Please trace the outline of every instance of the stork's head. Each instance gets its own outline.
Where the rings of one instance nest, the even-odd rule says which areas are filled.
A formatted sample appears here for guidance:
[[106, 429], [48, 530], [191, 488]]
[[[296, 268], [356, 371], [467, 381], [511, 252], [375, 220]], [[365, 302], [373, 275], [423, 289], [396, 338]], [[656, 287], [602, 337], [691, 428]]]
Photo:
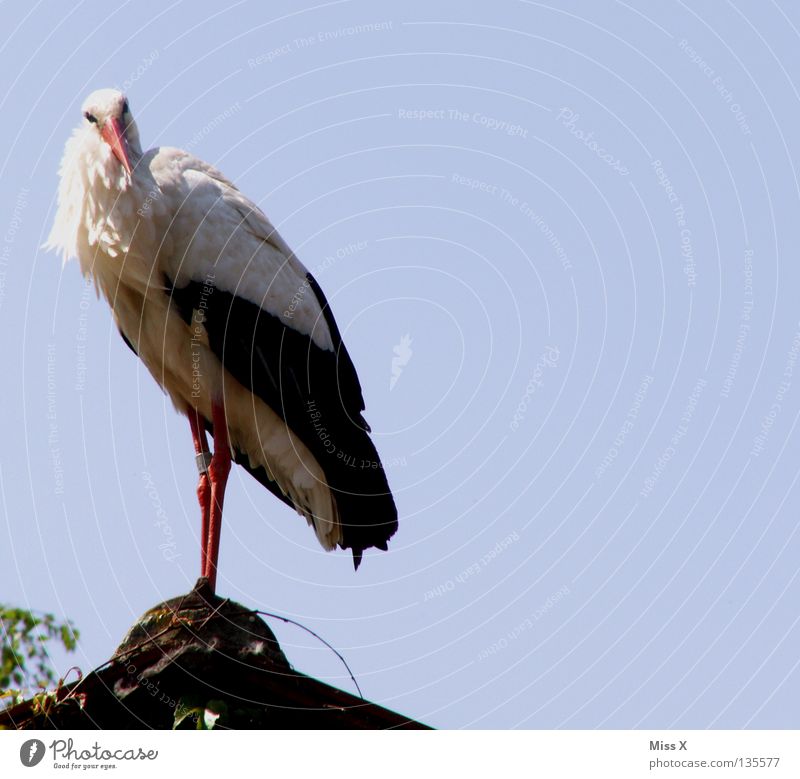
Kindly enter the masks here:
[[98, 138], [107, 145], [113, 155], [129, 176], [132, 174], [132, 158], [134, 163], [142, 153], [139, 138], [138, 130], [131, 114], [126, 96], [120, 91], [113, 89], [102, 89], [89, 94], [82, 107], [85, 131], [89, 133], [97, 133]]
[[[90, 272], [92, 257], [88, 252], [102, 240], [108, 254], [125, 254], [132, 235], [126, 233], [119, 218], [109, 220], [110, 213], [121, 205], [130, 212], [132, 202], [121, 203], [121, 194], [133, 192], [138, 194], [136, 168], [143, 156], [137, 128], [130, 113], [126, 96], [116, 89], [101, 89], [90, 94], [82, 106], [82, 120], [67, 142], [61, 162], [57, 212], [45, 248], [59, 250], [65, 261], [70, 257], [78, 256], [85, 274]], [[86, 203], [91, 203], [95, 206], [87, 212]]]

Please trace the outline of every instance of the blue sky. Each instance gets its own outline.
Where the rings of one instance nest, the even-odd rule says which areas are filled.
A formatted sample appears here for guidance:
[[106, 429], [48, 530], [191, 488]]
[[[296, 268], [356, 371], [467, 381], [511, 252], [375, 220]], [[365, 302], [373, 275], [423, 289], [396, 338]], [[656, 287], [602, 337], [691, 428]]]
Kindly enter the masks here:
[[[64, 9], [56, 2], [4, 5], [0, 60], [3, 143], [0, 147], [0, 356], [5, 373], [0, 468], [0, 598], [72, 618], [83, 633], [76, 657], [53, 656], [58, 672], [77, 662], [85, 671], [106, 660], [130, 624], [150, 605], [189, 590], [200, 572], [196, 475], [189, 429], [118, 336], [107, 308], [77, 270], [39, 249], [53, 218], [58, 162], [85, 95], [102, 86], [125, 88], [145, 146], [181, 146], [218, 166], [266, 211], [327, 293], [362, 381], [370, 422], [400, 509], [400, 528], [388, 553], [369, 553], [357, 575], [347, 553], [325, 554], [303, 521], [241, 471], [233, 472], [226, 499], [218, 589], [228, 597], [305, 622], [344, 653], [368, 698], [443, 728], [797, 727], [800, 541], [797, 537], [800, 391], [799, 236], [797, 10], [787, 3], [734, 3], [506, 2], [458, 7], [451, 3], [169, 3], [159, 8], [88, 1]], [[294, 667], [347, 689], [352, 684], [334, 656], [300, 631], [277, 623], [274, 627]]]

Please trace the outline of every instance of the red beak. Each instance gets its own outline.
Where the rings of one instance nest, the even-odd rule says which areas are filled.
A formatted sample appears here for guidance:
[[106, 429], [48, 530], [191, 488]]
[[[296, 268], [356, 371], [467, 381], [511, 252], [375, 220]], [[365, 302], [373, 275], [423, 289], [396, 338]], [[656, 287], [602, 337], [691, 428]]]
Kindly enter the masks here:
[[113, 118], [109, 118], [105, 123], [101, 131], [102, 138], [107, 142], [115, 156], [125, 169], [129, 176], [132, 174], [132, 170], [128, 153], [128, 144], [125, 134], [124, 128], [119, 119]]

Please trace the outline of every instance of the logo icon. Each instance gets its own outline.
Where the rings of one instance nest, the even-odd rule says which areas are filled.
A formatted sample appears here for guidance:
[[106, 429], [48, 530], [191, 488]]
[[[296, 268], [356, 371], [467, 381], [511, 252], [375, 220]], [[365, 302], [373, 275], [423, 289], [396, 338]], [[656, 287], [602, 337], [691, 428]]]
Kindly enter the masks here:
[[40, 739], [29, 739], [24, 742], [20, 749], [20, 759], [23, 765], [27, 767], [31, 767], [35, 766], [43, 759], [45, 752], [45, 745]]
[[410, 360], [413, 354], [411, 347], [412, 341], [409, 333], [400, 338], [400, 341], [393, 348], [394, 357], [392, 358], [390, 383], [389, 390], [393, 390], [404, 368]]

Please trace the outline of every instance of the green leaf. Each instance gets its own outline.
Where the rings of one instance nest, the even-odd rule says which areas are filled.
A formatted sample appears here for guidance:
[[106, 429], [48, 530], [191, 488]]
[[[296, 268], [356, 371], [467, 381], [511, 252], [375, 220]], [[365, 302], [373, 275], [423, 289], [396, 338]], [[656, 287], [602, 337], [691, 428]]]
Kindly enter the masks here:
[[55, 675], [49, 665], [47, 642], [52, 639], [59, 641], [69, 653], [74, 651], [77, 645], [78, 635], [71, 622], [58, 623], [54, 614], [31, 611], [0, 604], [0, 689], [6, 688], [13, 682], [21, 685], [26, 678], [36, 675], [38, 683], [45, 685], [55, 682]]
[[192, 696], [190, 695], [179, 698], [175, 711], [173, 722], [173, 729], [177, 729], [188, 717], [195, 716], [199, 722], [202, 718], [203, 708], [202, 702], [199, 696]]

